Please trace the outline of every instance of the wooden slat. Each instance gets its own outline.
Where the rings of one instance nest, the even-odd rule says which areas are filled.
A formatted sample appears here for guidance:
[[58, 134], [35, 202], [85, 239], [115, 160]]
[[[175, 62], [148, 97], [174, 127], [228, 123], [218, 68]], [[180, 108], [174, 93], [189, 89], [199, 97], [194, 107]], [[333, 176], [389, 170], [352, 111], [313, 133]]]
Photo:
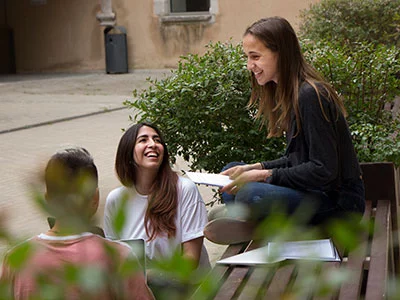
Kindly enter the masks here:
[[[338, 298], [342, 300], [346, 300], [359, 299], [363, 280], [363, 275], [364, 265], [365, 259], [367, 255], [368, 245], [368, 234], [366, 231], [361, 237], [361, 242], [359, 246], [354, 251], [350, 252], [347, 258], [347, 261], [342, 263], [344, 270], [350, 272], [350, 276], [346, 282], [342, 284], [340, 289]], [[372, 214], [372, 204], [371, 200], [366, 202], [366, 207], [363, 218], [361, 222], [369, 222], [371, 218]]]
[[239, 293], [239, 289], [242, 284], [244, 279], [247, 275], [251, 268], [247, 267], [242, 267], [236, 266], [232, 271], [226, 279], [216, 295], [215, 295], [214, 299], [217, 300], [232, 299], [235, 294]]
[[[229, 275], [233, 269], [233, 268], [228, 265], [216, 264], [210, 273], [205, 280], [206, 284], [208, 280], [212, 280], [219, 283], [222, 286], [225, 280]], [[238, 254], [243, 253], [247, 249], [249, 242], [246, 243], [229, 245], [222, 255], [221, 259], [229, 257]], [[203, 286], [203, 282], [196, 290], [192, 295], [191, 299], [203, 299], [203, 291], [209, 289]], [[219, 291], [215, 290], [210, 297], [210, 299], [213, 299], [214, 295]]]
[[360, 164], [363, 174], [363, 179], [365, 186], [366, 199], [372, 200], [374, 204], [381, 199], [389, 200], [391, 205], [391, 219], [393, 247], [395, 262], [395, 271], [397, 275], [400, 275], [400, 221], [398, 217], [399, 216], [400, 194], [400, 168], [396, 168], [394, 164], [390, 162], [373, 162], [369, 163], [362, 163]]
[[[321, 261], [306, 260], [297, 262], [297, 273], [292, 284], [293, 285], [288, 286], [288, 291], [293, 290], [293, 295], [300, 299], [310, 299], [314, 293], [316, 286], [314, 286], [316, 283], [315, 279], [319, 278], [321, 270], [321, 266], [322, 262]], [[305, 279], [314, 278], [313, 284], [305, 284]]]
[[[246, 250], [248, 246], [248, 242], [245, 243], [229, 245], [222, 255], [221, 258], [222, 259], [236, 255], [242, 253]], [[229, 265], [216, 264], [216, 265], [213, 270], [214, 276], [216, 276], [220, 278], [225, 275], [225, 273], [232, 269]]]
[[229, 245], [222, 255], [221, 258], [221, 259], [225, 258], [238, 254], [243, 253], [247, 248], [250, 242], [246, 242], [246, 243], [235, 244]]
[[[389, 267], [388, 265], [389, 273], [389, 278], [393, 278], [398, 274], [394, 273], [396, 272], [396, 266], [395, 249], [394, 238], [394, 234], [390, 235], [389, 236]], [[390, 232], [393, 232], [392, 222], [391, 224], [390, 222]], [[391, 210], [390, 212], [390, 216], [391, 218], [393, 214]]]
[[[222, 284], [220, 289], [214, 299], [230, 299], [234, 297], [234, 295], [239, 295], [242, 289], [245, 284], [244, 279], [246, 277], [250, 274], [251, 268], [244, 266], [230, 266], [231, 271], [228, 276]], [[238, 247], [234, 249], [233, 248], [229, 254], [228, 252], [226, 257], [232, 256], [232, 252], [238, 254], [252, 250], [257, 248], [260, 246], [256, 242], [250, 241], [248, 243], [244, 243], [237, 245], [231, 245], [228, 247]]]
[[266, 285], [268, 285], [273, 276], [277, 268], [276, 264], [272, 264], [271, 266], [265, 267], [256, 267], [250, 276], [246, 284], [238, 298], [238, 300], [255, 299], [261, 294], [265, 294]]
[[277, 269], [271, 282], [270, 283], [263, 299], [282, 299], [282, 294], [283, 296], [285, 292], [293, 275], [295, 274], [295, 265], [293, 264], [289, 264], [283, 266], [278, 269]]
[[396, 196], [395, 167], [393, 163], [385, 162], [381, 162], [379, 163], [364, 163], [360, 164], [363, 174], [363, 178], [365, 189], [366, 199], [371, 200], [376, 207], [377, 201], [382, 199], [389, 200], [392, 204], [396, 203]]
[[388, 277], [389, 242], [391, 231], [390, 220], [390, 201], [386, 200], [378, 200], [375, 218], [374, 234], [371, 246], [371, 255], [368, 276], [366, 291], [365, 300], [370, 300], [381, 299], [385, 297]]
[[[322, 266], [320, 277], [327, 282], [329, 278], [329, 276], [332, 272], [336, 272], [341, 266], [341, 262], [324, 262]], [[337, 287], [332, 287], [332, 289], [327, 291], [322, 295], [313, 295], [312, 299], [315, 300], [320, 300], [337, 299], [338, 290]]]

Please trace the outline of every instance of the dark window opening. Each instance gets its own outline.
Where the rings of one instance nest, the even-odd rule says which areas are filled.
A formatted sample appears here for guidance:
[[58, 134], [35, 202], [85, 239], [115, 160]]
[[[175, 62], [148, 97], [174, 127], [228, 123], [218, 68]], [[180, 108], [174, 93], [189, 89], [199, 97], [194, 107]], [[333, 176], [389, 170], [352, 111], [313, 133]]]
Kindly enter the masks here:
[[208, 12], [210, 7], [210, 0], [171, 0], [170, 4], [171, 6], [171, 12], [173, 13], [186, 12]]

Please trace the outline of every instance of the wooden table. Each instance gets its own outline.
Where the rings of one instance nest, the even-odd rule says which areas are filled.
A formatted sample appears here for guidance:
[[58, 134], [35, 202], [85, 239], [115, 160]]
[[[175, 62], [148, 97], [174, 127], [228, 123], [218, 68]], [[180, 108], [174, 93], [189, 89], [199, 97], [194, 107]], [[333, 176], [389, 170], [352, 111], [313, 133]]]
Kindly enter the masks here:
[[[388, 293], [388, 285], [392, 279], [400, 280], [400, 170], [391, 163], [361, 163], [365, 187], [367, 203], [362, 222], [372, 225], [371, 230], [361, 235], [357, 250], [349, 251], [341, 248], [342, 262], [324, 262], [320, 263], [312, 261], [302, 263], [298, 261], [286, 261], [261, 267], [226, 265], [216, 265], [205, 282], [197, 289], [192, 298], [197, 299], [278, 299], [342, 299], [346, 300], [357, 299], [400, 299], [399, 287], [392, 295]], [[256, 243], [251, 242], [240, 244], [230, 245], [221, 258], [229, 257], [257, 247]], [[326, 289], [322, 289], [324, 282], [328, 285]], [[339, 270], [341, 275], [337, 276]]]
[[[368, 201], [366, 210], [362, 222], [371, 221], [374, 227], [371, 233], [366, 232], [361, 238], [361, 242], [357, 249], [348, 253], [342, 248], [340, 252], [343, 256], [342, 262], [326, 262], [307, 260], [286, 260], [282, 262], [260, 266], [246, 266], [217, 264], [209, 276], [209, 282], [200, 286], [194, 295], [192, 299], [342, 299], [346, 300], [353, 299], [384, 299], [387, 294], [387, 286], [389, 278], [393, 277], [394, 269], [393, 246], [391, 239], [390, 204], [388, 200], [377, 201], [376, 207], [372, 207], [372, 202]], [[221, 258], [229, 257], [256, 248], [257, 244], [251, 241], [247, 243], [230, 245]], [[205, 296], [204, 290], [206, 284], [209, 290], [210, 281], [216, 288]]]

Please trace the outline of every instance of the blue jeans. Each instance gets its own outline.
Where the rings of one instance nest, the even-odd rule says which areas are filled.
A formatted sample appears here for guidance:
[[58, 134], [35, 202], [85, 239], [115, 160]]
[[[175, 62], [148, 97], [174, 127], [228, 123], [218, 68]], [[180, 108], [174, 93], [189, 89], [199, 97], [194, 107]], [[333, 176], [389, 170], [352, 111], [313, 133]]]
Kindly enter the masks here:
[[[234, 195], [222, 193], [222, 201], [229, 207], [230, 204], [236, 203], [246, 205], [250, 211], [250, 216], [252, 220], [259, 221], [263, 219], [273, 212], [278, 211], [290, 215], [296, 214], [300, 221], [310, 224], [320, 224], [333, 218], [345, 218], [350, 213], [354, 213], [358, 215], [360, 220], [365, 208], [364, 187], [362, 180], [361, 179], [345, 186], [341, 192], [336, 194], [328, 193], [319, 190], [305, 191], [271, 184], [262, 182], [251, 182], [246, 184]], [[245, 163], [233, 162], [223, 168], [223, 171], [234, 166], [243, 164]]]

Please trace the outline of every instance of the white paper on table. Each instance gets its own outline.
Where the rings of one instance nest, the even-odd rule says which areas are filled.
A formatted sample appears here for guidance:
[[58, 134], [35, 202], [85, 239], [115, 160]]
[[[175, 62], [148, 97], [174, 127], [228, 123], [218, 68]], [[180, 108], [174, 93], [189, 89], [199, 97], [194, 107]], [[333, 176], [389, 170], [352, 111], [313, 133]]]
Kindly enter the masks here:
[[319, 240], [297, 241], [290, 242], [276, 243], [272, 242], [268, 243], [268, 254], [274, 256], [278, 255], [287, 259], [301, 259], [301, 258], [332, 261], [340, 261], [340, 258], [336, 248], [333, 244], [332, 239], [323, 239]]
[[269, 264], [287, 259], [303, 259], [310, 260], [333, 261], [341, 261], [340, 257], [336, 248], [330, 239], [322, 239], [320, 240], [299, 241], [289, 242], [283, 242], [279, 243], [271, 242], [265, 246], [246, 252], [236, 255], [217, 261], [220, 264], [245, 265]]
[[252, 265], [267, 264], [285, 260], [285, 258], [279, 257], [272, 258], [268, 256], [268, 245], [263, 247], [259, 248], [246, 252], [236, 255], [220, 260], [215, 263], [220, 264], [243, 265]]

